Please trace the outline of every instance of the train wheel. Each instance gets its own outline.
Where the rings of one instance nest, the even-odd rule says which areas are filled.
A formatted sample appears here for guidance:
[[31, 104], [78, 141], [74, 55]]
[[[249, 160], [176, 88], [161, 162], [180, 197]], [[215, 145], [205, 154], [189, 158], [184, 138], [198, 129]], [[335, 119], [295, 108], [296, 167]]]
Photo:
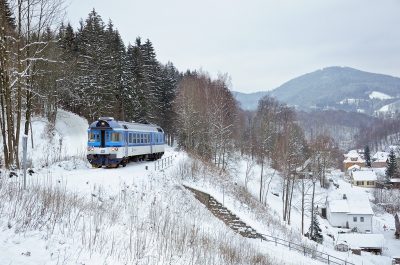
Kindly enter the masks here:
[[126, 160], [125, 156], [121, 162], [121, 163], [124, 168], [127, 164], [127, 158]]

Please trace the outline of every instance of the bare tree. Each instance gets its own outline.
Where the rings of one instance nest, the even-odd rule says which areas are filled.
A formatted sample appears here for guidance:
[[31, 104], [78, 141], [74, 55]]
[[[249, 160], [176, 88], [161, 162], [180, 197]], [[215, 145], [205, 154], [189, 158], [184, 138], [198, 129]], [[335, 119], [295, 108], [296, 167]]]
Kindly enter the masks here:
[[[44, 37], [51, 28], [55, 29], [56, 25], [63, 19], [63, 0], [14, 0], [10, 1], [2, 0], [1, 3], [2, 20], [1, 41], [1, 73], [2, 79], [0, 93], [0, 99], [2, 107], [2, 120], [1, 125], [3, 140], [3, 148], [5, 159], [5, 165], [7, 168], [14, 163], [19, 168], [19, 138], [21, 129], [22, 113], [25, 112], [25, 125], [24, 132], [27, 136], [29, 132], [29, 126], [32, 113], [32, 100], [34, 96], [41, 96], [37, 92], [37, 80], [38, 78], [36, 65], [38, 61], [49, 60], [43, 56], [43, 51], [53, 40], [44, 40]], [[15, 23], [10, 23], [10, 16], [16, 17]]]

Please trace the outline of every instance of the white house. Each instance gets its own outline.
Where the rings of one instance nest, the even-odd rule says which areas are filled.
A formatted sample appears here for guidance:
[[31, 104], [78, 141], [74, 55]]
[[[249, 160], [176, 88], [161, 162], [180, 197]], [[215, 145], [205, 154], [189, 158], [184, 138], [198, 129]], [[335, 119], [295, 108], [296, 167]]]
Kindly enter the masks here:
[[351, 229], [356, 228], [361, 232], [372, 232], [372, 216], [374, 215], [368, 198], [366, 194], [347, 194], [349, 195], [344, 195], [344, 199], [340, 200], [333, 200], [328, 202], [327, 209], [327, 218], [331, 225], [335, 227], [342, 227]]

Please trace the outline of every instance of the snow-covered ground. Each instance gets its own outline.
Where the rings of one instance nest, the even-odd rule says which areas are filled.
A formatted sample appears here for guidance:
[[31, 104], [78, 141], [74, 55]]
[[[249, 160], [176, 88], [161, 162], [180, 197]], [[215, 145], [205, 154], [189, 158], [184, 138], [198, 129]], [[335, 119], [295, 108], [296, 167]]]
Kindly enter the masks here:
[[[292, 210], [291, 227], [279, 221], [282, 210], [282, 200], [270, 191], [267, 197], [268, 211], [271, 217], [266, 216], [238, 200], [236, 195], [230, 193], [235, 185], [243, 185], [246, 165], [244, 161], [239, 163], [235, 177], [226, 180], [223, 184], [210, 181], [207, 175], [183, 179], [177, 174], [187, 157], [185, 153], [168, 147], [164, 157], [174, 157], [173, 166], [161, 172], [154, 171], [154, 162], [139, 162], [115, 169], [93, 168], [84, 160], [88, 125], [87, 121], [71, 113], [60, 111], [55, 131], [49, 130], [46, 122], [38, 118], [33, 121], [33, 138], [30, 137], [28, 149], [29, 166], [36, 172], [28, 177], [27, 191], [14, 190], [15, 194], [2, 194], [0, 212], [0, 264], [202, 264], [222, 264], [227, 259], [222, 254], [214, 257], [213, 248], [223, 249], [233, 257], [237, 255], [248, 256], [248, 264], [255, 264], [253, 253], [259, 253], [259, 259], [268, 257], [269, 264], [320, 264], [322, 263], [282, 246], [242, 237], [231, 230], [215, 217], [181, 185], [185, 184], [211, 194], [244, 221], [263, 234], [279, 236], [286, 229], [300, 235], [301, 220], [300, 211]], [[384, 233], [388, 247], [380, 257], [367, 254], [361, 256], [333, 251], [333, 242], [325, 238], [324, 244], [319, 246], [318, 250], [355, 264], [391, 264], [390, 256], [397, 255], [400, 248], [399, 240], [394, 240], [393, 233], [390, 229]], [[340, 179], [339, 172], [332, 175], [340, 184], [340, 189], [316, 190], [321, 202], [327, 195], [333, 198], [341, 195], [342, 188], [364, 192], [357, 187], [352, 188]], [[387, 214], [374, 217], [375, 231], [381, 231], [382, 224], [394, 228], [394, 218]], [[259, 169], [255, 166], [248, 184], [248, 189], [257, 199], [259, 190], [258, 177]], [[3, 170], [0, 187], [22, 187], [22, 177], [7, 178]], [[58, 204], [54, 206], [51, 202], [31, 201], [26, 197], [36, 198], [35, 191], [46, 192], [61, 191], [50, 195], [42, 194], [40, 198], [53, 198]], [[279, 191], [278, 176], [271, 170], [269, 175], [273, 177], [270, 187], [272, 191]], [[324, 218], [319, 220], [324, 233], [335, 231]], [[23, 220], [18, 216], [30, 216], [42, 211], [36, 222], [33, 217]], [[45, 211], [52, 207], [62, 210], [63, 214]], [[308, 214], [305, 221], [305, 231], [309, 228], [310, 219]], [[236, 264], [241, 257], [237, 257], [229, 264]], [[197, 235], [190, 240], [186, 239], [190, 234]], [[47, 220], [56, 220], [53, 224]], [[71, 195], [62, 197], [63, 193]], [[19, 201], [26, 203], [20, 206]], [[203, 263], [200, 258], [209, 262]]]
[[370, 100], [371, 99], [374, 99], [375, 98], [384, 100], [382, 99], [389, 99], [394, 98], [386, 94], [380, 92], [374, 91], [369, 95]]

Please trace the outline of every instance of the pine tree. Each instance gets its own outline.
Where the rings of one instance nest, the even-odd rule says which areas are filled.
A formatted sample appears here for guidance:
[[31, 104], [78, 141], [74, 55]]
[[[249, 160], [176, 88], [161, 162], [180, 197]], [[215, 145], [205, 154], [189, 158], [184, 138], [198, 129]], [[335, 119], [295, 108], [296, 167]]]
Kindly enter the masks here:
[[160, 101], [162, 96], [161, 91], [161, 68], [159, 63], [156, 58], [156, 54], [151, 42], [148, 38], [143, 45], [140, 45], [140, 49], [142, 53], [143, 59], [143, 65], [145, 72], [147, 83], [147, 102], [152, 106], [148, 111], [148, 118], [149, 122], [154, 123], [159, 125], [160, 123], [161, 106]]
[[168, 144], [172, 144], [171, 139], [174, 129], [174, 122], [176, 119], [176, 114], [173, 108], [173, 105], [175, 98], [177, 90], [177, 84], [178, 72], [172, 63], [168, 62], [166, 66], [162, 66], [161, 74], [161, 78], [160, 93], [158, 101], [159, 107], [158, 121], [156, 123], [163, 128], [166, 135], [167, 140]]
[[112, 115], [118, 120], [125, 120], [125, 112], [124, 114], [125, 107], [124, 100], [123, 100], [126, 96], [126, 84], [125, 79], [126, 65], [125, 61], [126, 57], [126, 51], [125, 46], [118, 31], [113, 29], [113, 25], [110, 19], [105, 33], [106, 49], [107, 55], [106, 53], [105, 57], [107, 61], [105, 70], [105, 74], [104, 78], [109, 86], [112, 92], [111, 96], [116, 105], [113, 108], [113, 113], [109, 113]]
[[371, 161], [370, 150], [368, 145], [366, 145], [364, 150], [365, 166], [367, 167], [371, 167], [372, 165]]
[[310, 239], [316, 242], [321, 244], [323, 241], [323, 237], [321, 233], [322, 231], [320, 227], [320, 225], [317, 217], [318, 217], [316, 213], [314, 213], [314, 217], [310, 226], [309, 232], [311, 232], [311, 227], [312, 225], [312, 230], [313, 232], [310, 237]]
[[5, 19], [7, 26], [12, 28], [13, 29], [17, 28], [16, 27], [16, 21], [14, 16], [10, 8], [10, 5], [8, 0], [0, 0], [0, 20], [1, 22], [4, 18]]
[[394, 149], [391, 149], [389, 154], [387, 166], [385, 172], [385, 176], [386, 182], [387, 184], [390, 182], [390, 178], [391, 179], [397, 175], [398, 168], [396, 160], [396, 155], [395, 157]]
[[147, 77], [146, 70], [144, 66], [144, 60], [142, 52], [140, 48], [141, 46], [141, 39], [138, 37], [136, 40], [136, 45], [134, 46], [129, 45], [127, 50], [128, 78], [127, 91], [128, 101], [126, 101], [125, 110], [130, 112], [125, 114], [127, 118], [132, 121], [144, 123], [148, 123], [151, 119], [150, 108], [152, 107], [149, 103], [149, 89]]
[[76, 63], [78, 55], [78, 47], [76, 35], [70, 23], [69, 22], [67, 26], [61, 25], [58, 35], [57, 35], [60, 58], [63, 62], [59, 72], [60, 76], [58, 80], [58, 90], [60, 103], [63, 108], [67, 110], [71, 111], [75, 113], [80, 113], [81, 100], [79, 97], [77, 79]]
[[80, 97], [83, 101], [81, 103], [84, 109], [83, 115], [90, 120], [94, 120], [101, 116], [109, 116], [115, 104], [115, 100], [111, 86], [105, 79], [106, 73], [110, 63], [110, 58], [106, 51], [104, 23], [95, 10], [93, 10], [85, 21], [81, 29], [78, 30], [78, 59], [77, 65], [79, 77], [79, 93]]

